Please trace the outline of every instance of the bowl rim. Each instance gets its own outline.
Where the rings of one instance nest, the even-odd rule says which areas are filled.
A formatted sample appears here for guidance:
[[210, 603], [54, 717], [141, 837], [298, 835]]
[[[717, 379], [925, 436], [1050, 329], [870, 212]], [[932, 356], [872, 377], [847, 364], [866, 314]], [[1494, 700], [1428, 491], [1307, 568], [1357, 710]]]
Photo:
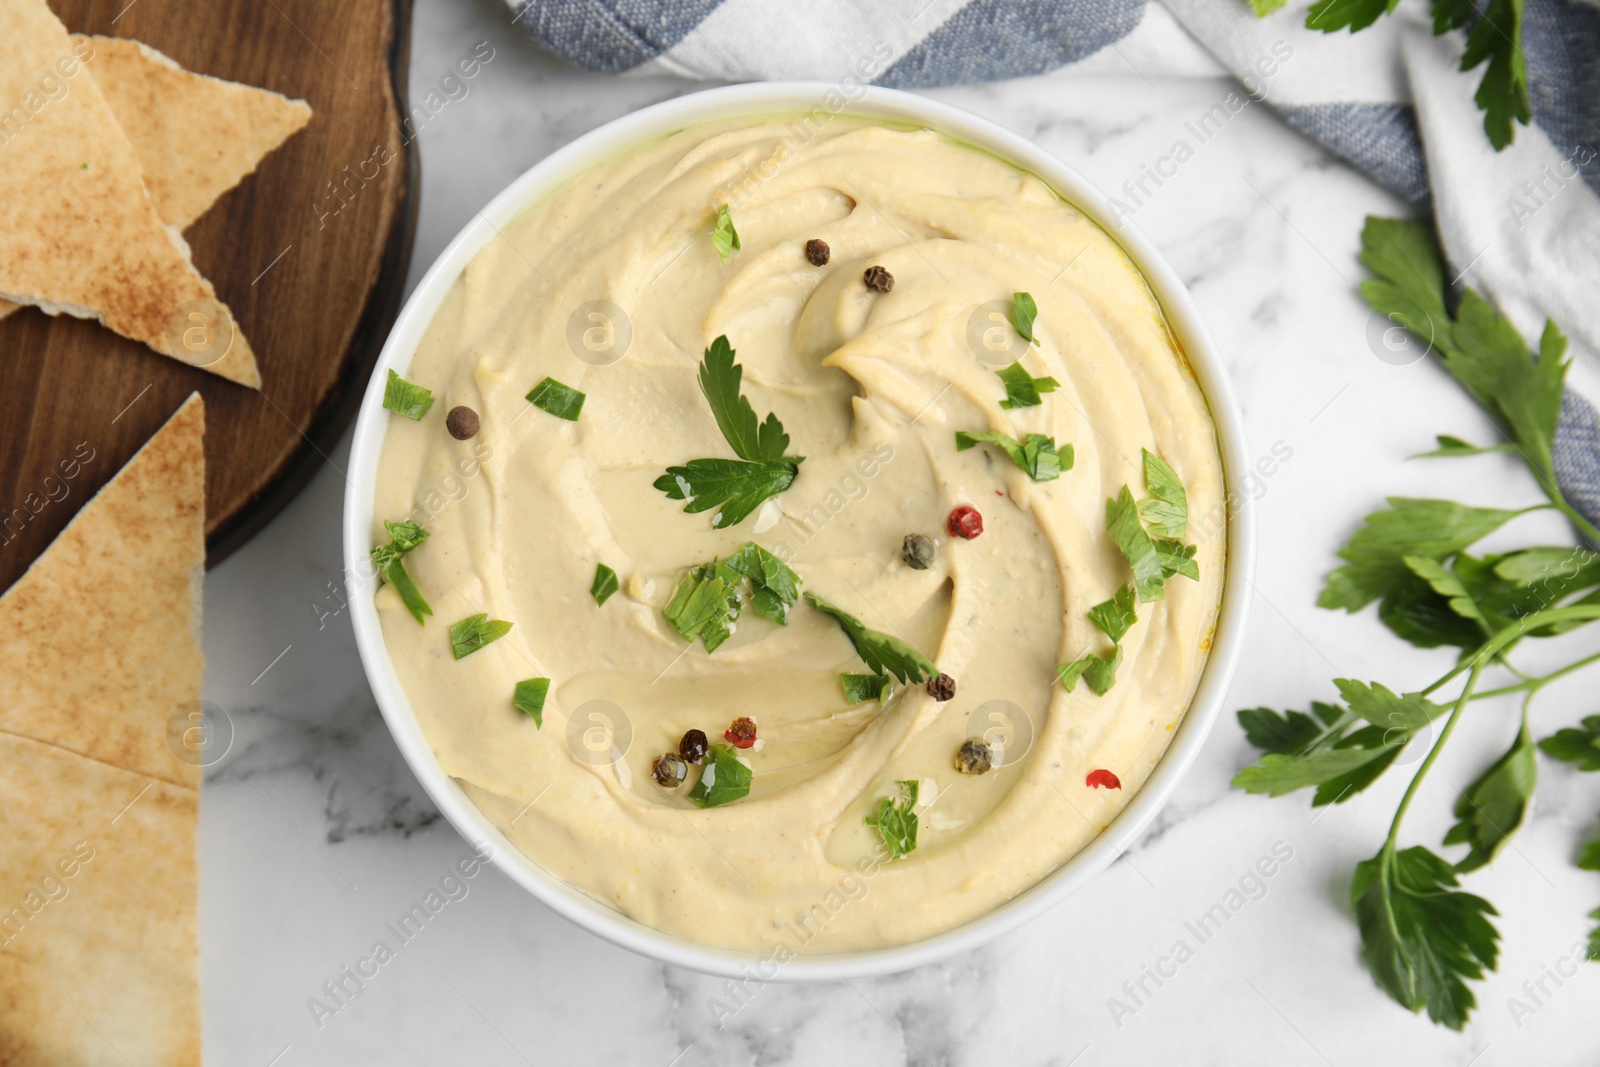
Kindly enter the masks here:
[[[1025, 138], [957, 106], [895, 89], [819, 82], [772, 82], [721, 87], [693, 92], [631, 112], [575, 139], [531, 167], [480, 209], [438, 256], [404, 304], [374, 366], [353, 431], [343, 517], [345, 578], [358, 654], [384, 720], [409, 767], [452, 826], [507, 877], [564, 918], [607, 941], [652, 959], [715, 976], [769, 982], [835, 981], [899, 972], [972, 950], [1043, 914], [1104, 870], [1136, 840], [1172, 794], [1204, 744], [1225, 699], [1243, 640], [1255, 554], [1254, 507], [1249, 495], [1237, 491], [1249, 464], [1240, 411], [1214, 343], [1182, 282], [1153, 245], [1126, 220], [1113, 218], [1108, 198], [1077, 171]], [[373, 595], [375, 579], [368, 561], [376, 474], [387, 423], [381, 403], [388, 369], [404, 372], [433, 317], [469, 260], [528, 205], [583, 170], [633, 147], [689, 126], [720, 120], [818, 112], [927, 126], [985, 151], [1037, 176], [1111, 235], [1146, 279], [1209, 404], [1223, 463], [1228, 540], [1223, 595], [1206, 666], [1185, 716], [1146, 782], [1105, 830], [1077, 853], [1012, 900], [954, 929], [912, 943], [851, 953], [795, 957], [779, 964], [772, 954], [730, 949], [694, 942], [645, 926], [547, 872], [513, 845], [438, 764], [388, 657]]]

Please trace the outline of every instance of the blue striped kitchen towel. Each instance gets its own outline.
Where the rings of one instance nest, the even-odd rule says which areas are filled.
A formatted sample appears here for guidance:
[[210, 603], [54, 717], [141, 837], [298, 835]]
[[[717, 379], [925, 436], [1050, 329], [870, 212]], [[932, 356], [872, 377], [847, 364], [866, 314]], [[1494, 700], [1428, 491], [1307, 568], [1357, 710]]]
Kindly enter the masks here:
[[[547, 47], [593, 72], [664, 73], [710, 81], [863, 79], [891, 87], [916, 88], [998, 80], [1072, 67], [1085, 73], [1140, 73], [1147, 77], [1212, 77], [1230, 73], [1297, 127], [1398, 195], [1431, 206], [1446, 255], [1463, 282], [1488, 294], [1528, 337], [1536, 339], [1547, 315], [1566, 331], [1574, 358], [1555, 449], [1558, 478], [1569, 499], [1591, 519], [1600, 520], [1600, 168], [1600, 0], [1526, 0], [1517, 55], [1526, 64], [1533, 120], [1503, 152], [1490, 147], [1473, 94], [1486, 68], [1460, 73], [1466, 33], [1432, 34], [1427, 0], [1400, 0], [1398, 9], [1358, 34], [1310, 31], [1304, 24], [1312, 0], [1290, 0], [1282, 11], [1257, 19], [1242, 0], [510, 0], [522, 25]], [[1382, 0], [1364, 0], [1355, 7], [1382, 9]], [[1112, 197], [1138, 196], [1136, 189], [1109, 191]]]

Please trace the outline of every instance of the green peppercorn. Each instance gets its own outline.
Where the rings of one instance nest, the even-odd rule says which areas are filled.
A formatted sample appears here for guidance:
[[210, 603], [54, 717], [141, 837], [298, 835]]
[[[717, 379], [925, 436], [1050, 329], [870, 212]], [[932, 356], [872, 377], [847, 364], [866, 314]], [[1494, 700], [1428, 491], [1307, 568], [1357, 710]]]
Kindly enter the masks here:
[[935, 550], [931, 539], [921, 534], [913, 533], [905, 536], [902, 545], [901, 557], [907, 566], [916, 570], [926, 570], [934, 560]]
[[964, 774], [975, 775], [984, 773], [992, 768], [992, 752], [990, 746], [979, 738], [969, 738], [961, 746], [956, 755], [954, 762], [955, 769]]

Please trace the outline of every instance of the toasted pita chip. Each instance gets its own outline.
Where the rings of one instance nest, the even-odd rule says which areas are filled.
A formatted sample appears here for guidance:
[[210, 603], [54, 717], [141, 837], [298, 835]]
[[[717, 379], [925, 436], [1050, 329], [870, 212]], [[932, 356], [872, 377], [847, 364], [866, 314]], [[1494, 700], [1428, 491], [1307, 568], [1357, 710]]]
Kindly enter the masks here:
[[[263, 158], [307, 123], [313, 113], [304, 101], [288, 99], [281, 94], [186, 71], [161, 52], [131, 39], [73, 35], [73, 47], [93, 51], [87, 67], [135, 150], [142, 169], [144, 183], [164, 224], [183, 230], [210, 208], [214, 201], [255, 170]], [[21, 307], [0, 299], [0, 319]]]
[[195, 271], [182, 238], [164, 227], [143, 184], [137, 155], [60, 22], [42, 0], [9, 0], [0, 6], [0, 107], [12, 107], [0, 115], [0, 298], [93, 319], [172, 357], [252, 387], [259, 387], [259, 373], [248, 344], [210, 283]]
[[203, 659], [197, 631], [204, 555], [204, 405], [195, 394], [82, 510], [0, 601], [0, 730], [24, 736], [174, 785], [197, 787], [199, 769], [176, 758], [168, 743], [167, 723], [175, 708], [198, 706]]
[[196, 1065], [200, 1063], [200, 1000], [198, 979], [196, 838], [199, 792], [167, 784], [29, 739], [0, 733], [0, 918], [0, 1062], [12, 1067], [143, 1064]]
[[0, 1032], [0, 1062], [7, 1065], [198, 1064], [200, 1059], [196, 849], [199, 767], [168, 745], [169, 724], [198, 702], [203, 664], [198, 638], [200, 570], [203, 564], [203, 405], [196, 394], [84, 509], [0, 602]]
[[262, 158], [305, 125], [313, 115], [308, 104], [275, 93], [186, 71], [164, 54], [137, 41], [97, 36], [86, 38], [95, 53], [86, 65], [139, 156], [145, 185], [163, 222], [184, 230], [221, 196], [256, 169]]

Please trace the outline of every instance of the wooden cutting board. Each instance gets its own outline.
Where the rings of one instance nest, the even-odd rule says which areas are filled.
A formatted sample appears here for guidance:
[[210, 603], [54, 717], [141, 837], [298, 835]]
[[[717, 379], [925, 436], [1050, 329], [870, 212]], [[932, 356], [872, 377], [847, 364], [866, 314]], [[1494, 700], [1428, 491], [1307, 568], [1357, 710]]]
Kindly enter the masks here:
[[155, 47], [189, 70], [274, 90], [310, 103], [314, 118], [184, 232], [198, 269], [213, 282], [255, 351], [264, 383], [259, 393], [166, 358], [95, 323], [24, 309], [0, 321], [0, 591], [10, 586], [78, 511], [196, 389], [205, 396], [208, 563], [217, 562], [252, 536], [324, 465], [352, 413], [398, 308], [415, 229], [418, 175], [415, 140], [404, 131], [411, 0], [49, 0], [53, 9], [72, 32], [135, 38]]

